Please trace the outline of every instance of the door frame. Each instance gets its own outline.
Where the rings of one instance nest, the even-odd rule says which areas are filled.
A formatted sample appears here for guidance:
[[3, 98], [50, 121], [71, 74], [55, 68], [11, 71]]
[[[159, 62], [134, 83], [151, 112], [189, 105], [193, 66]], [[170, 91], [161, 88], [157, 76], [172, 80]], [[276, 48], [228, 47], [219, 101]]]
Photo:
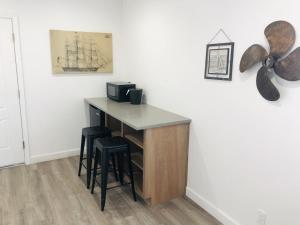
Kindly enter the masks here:
[[24, 77], [22, 60], [21, 49], [21, 42], [19, 28], [19, 20], [18, 16], [2, 13], [0, 13], [0, 19], [10, 19], [12, 22], [12, 29], [14, 36], [14, 50], [15, 54], [16, 70], [18, 86], [20, 96], [19, 100], [20, 106], [20, 113], [21, 119], [22, 133], [24, 144], [24, 163], [28, 165], [29, 163], [30, 165], [30, 148], [28, 130], [27, 112], [26, 107], [26, 101], [25, 90]]

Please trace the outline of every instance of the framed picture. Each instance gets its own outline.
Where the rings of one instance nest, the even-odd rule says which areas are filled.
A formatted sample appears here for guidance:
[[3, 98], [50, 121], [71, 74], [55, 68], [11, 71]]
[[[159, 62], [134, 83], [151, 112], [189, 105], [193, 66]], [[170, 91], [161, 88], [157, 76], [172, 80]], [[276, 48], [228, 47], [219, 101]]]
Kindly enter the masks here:
[[233, 63], [234, 43], [232, 42], [227, 43], [207, 44], [206, 54], [205, 75], [205, 79], [230, 80], [229, 81], [233, 80], [232, 79], [232, 67]]
[[112, 39], [112, 33], [106, 33], [84, 32], [74, 31], [50, 30], [51, 49], [52, 61], [52, 69], [54, 74], [79, 73], [112, 73], [113, 69]]

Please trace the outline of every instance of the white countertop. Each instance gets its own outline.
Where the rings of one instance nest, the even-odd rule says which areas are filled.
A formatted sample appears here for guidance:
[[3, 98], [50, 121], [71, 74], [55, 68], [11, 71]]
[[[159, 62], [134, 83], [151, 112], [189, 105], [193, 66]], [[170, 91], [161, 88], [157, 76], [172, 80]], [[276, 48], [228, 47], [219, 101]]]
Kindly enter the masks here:
[[100, 98], [86, 98], [85, 101], [89, 104], [101, 110], [124, 123], [125, 124], [137, 130], [142, 130], [152, 128], [174, 125], [181, 124], [186, 124], [191, 122], [191, 120], [187, 118], [161, 109], [147, 104], [135, 105], [131, 104], [128, 102], [120, 103], [109, 99], [105, 97]]

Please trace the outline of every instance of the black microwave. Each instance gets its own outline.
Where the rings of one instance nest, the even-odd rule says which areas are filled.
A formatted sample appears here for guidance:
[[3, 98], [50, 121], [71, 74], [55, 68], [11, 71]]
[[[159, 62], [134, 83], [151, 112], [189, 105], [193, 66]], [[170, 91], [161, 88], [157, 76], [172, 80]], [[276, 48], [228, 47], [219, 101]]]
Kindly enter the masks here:
[[107, 97], [113, 100], [120, 102], [125, 102], [129, 101], [129, 94], [127, 93], [129, 89], [137, 87], [136, 86], [136, 85], [129, 82], [107, 82], [106, 86], [107, 90]]

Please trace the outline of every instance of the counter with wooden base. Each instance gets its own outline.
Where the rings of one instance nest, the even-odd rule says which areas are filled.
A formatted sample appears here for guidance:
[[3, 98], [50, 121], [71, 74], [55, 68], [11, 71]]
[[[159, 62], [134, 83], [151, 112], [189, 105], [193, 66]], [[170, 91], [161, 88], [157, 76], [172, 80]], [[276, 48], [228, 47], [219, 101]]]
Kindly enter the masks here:
[[105, 122], [105, 125], [113, 131], [113, 135], [120, 135], [127, 139], [130, 144], [134, 169], [134, 176], [137, 193], [152, 205], [170, 200], [170, 199], [186, 195], [185, 194], [187, 175], [187, 163], [188, 151], [189, 129], [190, 119], [160, 109], [146, 104], [138, 105], [132, 105], [129, 103], [120, 103], [112, 101], [106, 98], [90, 98], [84, 100], [94, 109], [98, 109], [99, 121]]

